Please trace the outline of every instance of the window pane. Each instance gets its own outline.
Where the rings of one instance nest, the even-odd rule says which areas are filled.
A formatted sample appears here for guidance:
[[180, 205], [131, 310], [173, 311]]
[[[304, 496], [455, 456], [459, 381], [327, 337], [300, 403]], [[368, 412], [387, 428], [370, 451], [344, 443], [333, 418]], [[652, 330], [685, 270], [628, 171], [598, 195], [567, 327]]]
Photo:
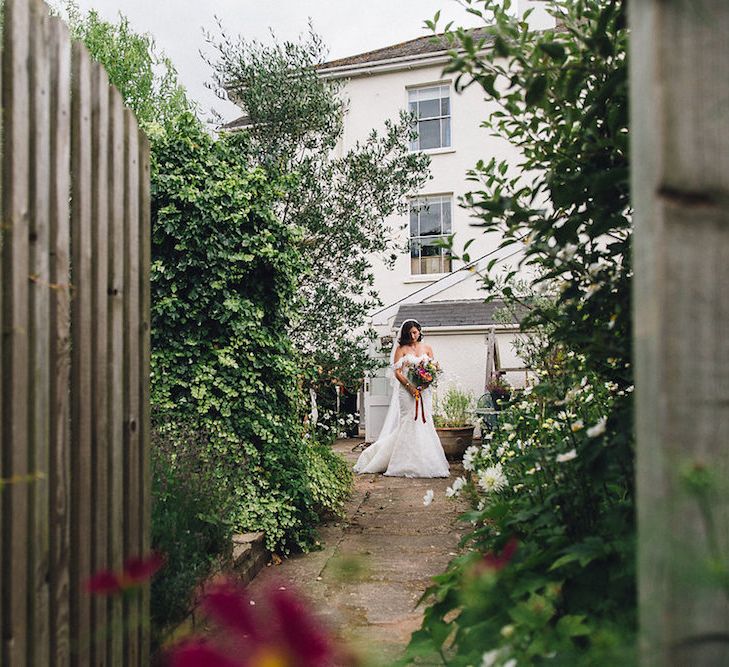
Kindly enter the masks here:
[[429, 121], [422, 121], [418, 123], [419, 143], [420, 149], [440, 148], [440, 120], [431, 120]]
[[411, 258], [418, 258], [420, 254], [420, 243], [417, 241], [411, 240], [410, 243], [410, 250]]
[[432, 201], [422, 208], [420, 215], [420, 236], [425, 236], [438, 235], [442, 234], [441, 225], [441, 206], [440, 201]]
[[452, 228], [451, 225], [451, 203], [450, 199], [442, 201], [442, 233], [450, 233]]
[[410, 215], [410, 237], [416, 236], [415, 237], [419, 236], [418, 223], [418, 213], [419, 207], [411, 204]]
[[435, 86], [437, 87], [421, 88], [413, 92], [417, 97], [417, 99], [421, 101], [426, 100], [430, 100], [439, 99], [441, 96], [441, 86]]
[[440, 100], [436, 99], [432, 99], [430, 100], [421, 100], [419, 105], [418, 118], [431, 118], [440, 116]]
[[450, 118], [445, 118], [441, 120], [441, 145], [444, 147], [448, 147], [451, 145], [450, 128]]
[[440, 247], [423, 242], [421, 248], [421, 254], [424, 258], [427, 257], [440, 257], [441, 253], [441, 249]]
[[450, 115], [450, 103], [449, 97], [443, 97], [440, 101], [440, 115], [445, 116]]

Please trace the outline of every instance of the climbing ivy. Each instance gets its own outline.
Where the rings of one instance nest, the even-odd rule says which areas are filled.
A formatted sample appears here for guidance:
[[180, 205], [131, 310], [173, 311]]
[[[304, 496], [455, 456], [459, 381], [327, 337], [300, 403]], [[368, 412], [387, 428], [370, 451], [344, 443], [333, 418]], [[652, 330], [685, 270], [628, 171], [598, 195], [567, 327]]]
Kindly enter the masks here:
[[306, 546], [317, 518], [307, 476], [307, 446], [299, 413], [298, 360], [288, 335], [288, 324], [300, 261], [296, 248], [296, 229], [281, 223], [270, 208], [286, 183], [272, 183], [261, 170], [250, 168], [235, 145], [237, 137], [215, 140], [205, 133], [191, 114], [183, 114], [153, 141], [153, 209], [152, 316], [153, 357], [152, 396], [161, 430], [165, 423], [185, 423], [206, 433], [208, 450], [200, 454], [226, 462], [216, 470], [217, 481], [232, 497], [233, 522], [239, 529], [265, 529], [269, 547]]

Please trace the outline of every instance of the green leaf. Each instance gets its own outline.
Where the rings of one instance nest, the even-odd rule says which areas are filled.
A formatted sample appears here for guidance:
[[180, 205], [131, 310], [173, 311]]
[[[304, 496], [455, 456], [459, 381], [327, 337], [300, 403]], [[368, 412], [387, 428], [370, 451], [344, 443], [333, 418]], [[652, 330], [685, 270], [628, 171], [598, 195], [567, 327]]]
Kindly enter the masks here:
[[546, 91], [548, 82], [546, 76], [542, 75], [539, 75], [532, 80], [527, 89], [525, 96], [525, 101], [527, 105], [531, 106], [539, 104], [544, 98]]
[[539, 48], [553, 59], [559, 62], [563, 62], [566, 56], [565, 48], [563, 44], [559, 42], [543, 42], [539, 44]]

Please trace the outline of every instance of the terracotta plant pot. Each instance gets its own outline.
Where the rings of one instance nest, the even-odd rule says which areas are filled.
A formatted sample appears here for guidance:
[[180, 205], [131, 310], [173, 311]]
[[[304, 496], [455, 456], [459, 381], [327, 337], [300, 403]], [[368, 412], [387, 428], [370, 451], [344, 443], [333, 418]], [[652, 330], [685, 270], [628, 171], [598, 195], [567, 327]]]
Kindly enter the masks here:
[[466, 449], [473, 444], [473, 440], [474, 426], [462, 426], [460, 427], [440, 427], [436, 429], [445, 454], [448, 459], [456, 461], [461, 460]]

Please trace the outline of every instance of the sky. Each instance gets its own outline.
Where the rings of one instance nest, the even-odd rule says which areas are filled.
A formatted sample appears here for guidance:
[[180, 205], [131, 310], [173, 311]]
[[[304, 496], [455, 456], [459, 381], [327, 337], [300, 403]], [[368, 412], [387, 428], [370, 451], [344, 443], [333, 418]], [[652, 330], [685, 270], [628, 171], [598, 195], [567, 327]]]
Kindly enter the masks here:
[[441, 10], [441, 26], [451, 19], [464, 26], [478, 25], [479, 20], [465, 11], [455, 0], [139, 0], [77, 0], [83, 12], [93, 8], [106, 20], [116, 21], [119, 13], [125, 14], [136, 32], [152, 34], [159, 49], [169, 57], [177, 68], [181, 83], [188, 89], [189, 96], [199, 103], [203, 119], [211, 118], [210, 110], [215, 109], [226, 122], [239, 116], [239, 109], [231, 103], [217, 98], [205, 85], [211, 78], [210, 68], [199, 55], [201, 50], [213, 53], [205, 41], [203, 30], [219, 35], [215, 17], [219, 17], [226, 33], [267, 42], [271, 40], [269, 28], [281, 39], [293, 39], [306, 30], [308, 18], [330, 48], [329, 57], [334, 59], [364, 52], [430, 34], [424, 26], [425, 19], [432, 19], [436, 11]]

